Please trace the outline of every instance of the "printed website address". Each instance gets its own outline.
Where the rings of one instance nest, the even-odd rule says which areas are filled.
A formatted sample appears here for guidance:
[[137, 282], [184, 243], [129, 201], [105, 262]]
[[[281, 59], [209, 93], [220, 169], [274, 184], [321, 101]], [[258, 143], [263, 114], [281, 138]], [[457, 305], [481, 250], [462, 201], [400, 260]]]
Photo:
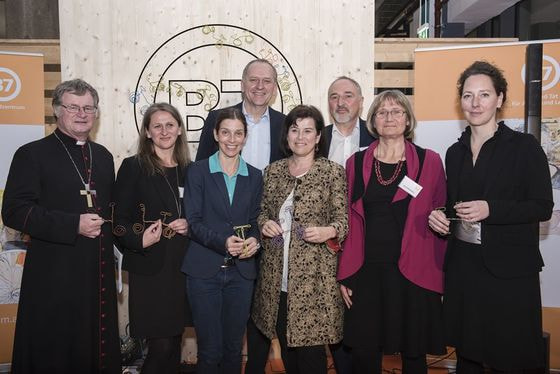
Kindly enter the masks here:
[[25, 106], [13, 105], [4, 105], [0, 104], [0, 111], [1, 109], [12, 110], [23, 110], [27, 108]]
[[16, 320], [16, 316], [12, 316], [14, 317], [0, 317], [0, 324], [15, 324]]

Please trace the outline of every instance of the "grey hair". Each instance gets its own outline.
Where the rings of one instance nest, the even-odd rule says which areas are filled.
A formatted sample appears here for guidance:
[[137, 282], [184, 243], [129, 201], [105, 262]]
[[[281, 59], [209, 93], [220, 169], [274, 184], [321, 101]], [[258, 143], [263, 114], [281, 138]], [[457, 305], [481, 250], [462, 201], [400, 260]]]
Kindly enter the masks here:
[[57, 118], [57, 109], [62, 103], [62, 96], [66, 93], [70, 93], [78, 96], [82, 96], [89, 92], [94, 100], [94, 105], [97, 109], [99, 101], [99, 96], [97, 90], [88, 83], [81, 79], [72, 79], [58, 84], [54, 90], [52, 100], [52, 105], [55, 118]]

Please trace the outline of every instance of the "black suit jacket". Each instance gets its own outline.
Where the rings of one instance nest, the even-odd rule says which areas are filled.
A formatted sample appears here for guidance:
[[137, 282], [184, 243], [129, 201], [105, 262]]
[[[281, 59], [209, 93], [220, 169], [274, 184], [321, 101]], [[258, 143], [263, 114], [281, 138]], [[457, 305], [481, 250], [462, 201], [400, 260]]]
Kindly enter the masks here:
[[[221, 109], [210, 111], [205, 121], [199, 141], [199, 144], [196, 156], [196, 161], [202, 160], [208, 158], [218, 150], [217, 144], [214, 139], [213, 132], [218, 114]], [[285, 117], [283, 113], [277, 111], [270, 107], [269, 106], [270, 126], [270, 159], [269, 163], [271, 163], [285, 157], [280, 149], [280, 143], [281, 131]], [[242, 103], [238, 103], [234, 107], [242, 111]]]
[[[482, 252], [485, 265], [491, 273], [500, 278], [510, 278], [523, 276], [539, 272], [544, 264], [539, 249], [539, 222], [550, 219], [554, 203], [547, 159], [541, 147], [533, 136], [513, 131], [502, 123], [499, 128], [500, 134], [496, 136], [497, 143], [488, 166], [487, 178], [480, 199], [488, 202], [490, 214], [482, 223]], [[448, 211], [452, 211], [452, 207], [458, 198], [460, 174], [465, 157], [473, 157], [464, 142], [468, 142], [470, 138], [470, 129], [466, 129], [460, 140], [449, 148], [446, 155], [446, 168], [448, 188]], [[446, 255], [446, 263], [453, 255], [453, 241], [458, 239], [452, 239]]]
[[[206, 279], [212, 277], [219, 271], [227, 253], [225, 245], [227, 238], [234, 234], [233, 226], [251, 224], [250, 229], [245, 233], [246, 238], [254, 237], [260, 242], [260, 235], [257, 220], [260, 210], [260, 203], [262, 192], [262, 172], [248, 164], [248, 176], [238, 175], [232, 202], [230, 205], [228, 192], [222, 173], [210, 173], [209, 160], [205, 159], [191, 164], [187, 170], [185, 185], [185, 212], [189, 226], [189, 230], [191, 239], [188, 251], [181, 268], [183, 272], [192, 277]], [[255, 256], [244, 259], [234, 258], [236, 266], [242, 276], [247, 279], [255, 279], [257, 273]]]
[[[170, 222], [178, 218], [177, 213], [176, 203], [171, 190], [164, 177], [158, 174], [150, 176], [143, 171], [137, 158], [134, 156], [124, 159], [118, 173], [114, 192], [116, 231], [122, 233], [117, 236], [120, 247], [124, 255], [123, 262], [123, 268], [131, 272], [147, 275], [155, 274], [161, 269], [167, 250], [186, 250], [188, 239], [184, 236], [177, 234], [171, 239], [167, 239], [162, 236], [160, 241], [145, 249], [142, 248], [142, 242], [143, 232], [135, 233], [133, 228], [134, 224], [142, 224], [142, 214], [139, 205], [144, 203], [145, 209], [145, 220], [155, 221], [162, 218], [160, 211], [172, 212], [172, 216], [168, 217], [165, 222]], [[145, 228], [152, 224], [146, 223]]]
[[[359, 143], [359, 147], [366, 147], [370, 145], [375, 139], [369, 132], [367, 129], [366, 122], [360, 118], [359, 121], [360, 136]], [[331, 142], [332, 138], [333, 124], [325, 127], [324, 131], [325, 141], [327, 145], [326, 148], [326, 155], [328, 156], [330, 149]]]

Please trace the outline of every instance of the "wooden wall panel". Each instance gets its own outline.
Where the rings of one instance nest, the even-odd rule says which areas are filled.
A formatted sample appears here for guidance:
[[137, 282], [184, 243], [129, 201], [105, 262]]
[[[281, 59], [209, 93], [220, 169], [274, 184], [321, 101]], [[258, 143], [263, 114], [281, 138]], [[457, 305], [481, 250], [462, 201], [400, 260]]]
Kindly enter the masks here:
[[[62, 79], [80, 76], [89, 81], [100, 91], [101, 103], [100, 125], [96, 140], [107, 146], [113, 153], [118, 166], [122, 158], [135, 152], [136, 130], [134, 116], [138, 111], [130, 101], [143, 68], [152, 54], [170, 38], [178, 36], [161, 51], [170, 55], [153, 66], [152, 84], [158, 80], [165, 68], [171, 67], [165, 76], [179, 77], [181, 72], [185, 79], [204, 79], [216, 83], [215, 76], [239, 80], [243, 66], [250, 59], [245, 51], [258, 44], [257, 40], [250, 41], [241, 30], [237, 42], [220, 26], [197, 33], [189, 40], [182, 40], [178, 34], [194, 27], [207, 24], [227, 25], [244, 28], [263, 37], [280, 51], [293, 69], [289, 83], [299, 82], [302, 101], [319, 107], [327, 115], [327, 87], [334, 78], [343, 74], [351, 76], [363, 84], [367, 102], [371, 102], [373, 93], [373, 21], [374, 13], [373, 0], [349, 1], [309, 1], [289, 0], [281, 2], [259, 2], [244, 0], [236, 2], [233, 8], [231, 1], [176, 1], [160, 2], [145, 0], [124, 3], [105, 0], [94, 2], [79, 0], [60, 0]], [[154, 94], [155, 85], [150, 85], [143, 81], [146, 96], [160, 100], [166, 96], [169, 86], [161, 86], [162, 92]], [[224, 45], [200, 48], [180, 57], [194, 40], [202, 45], [209, 39]], [[260, 57], [270, 57], [274, 64], [280, 56], [268, 48], [262, 47], [252, 53]], [[239, 95], [222, 95], [221, 107], [239, 101]], [[275, 107], [291, 99], [280, 94], [275, 103]], [[195, 142], [200, 134], [192, 132], [189, 138]], [[235, 42], [241, 43], [237, 49], [226, 46]], [[180, 58], [174, 66], [171, 60], [173, 54]], [[189, 114], [190, 108], [180, 108], [184, 115]], [[179, 100], [172, 87], [172, 100]], [[197, 112], [193, 113], [205, 118], [205, 112]]]

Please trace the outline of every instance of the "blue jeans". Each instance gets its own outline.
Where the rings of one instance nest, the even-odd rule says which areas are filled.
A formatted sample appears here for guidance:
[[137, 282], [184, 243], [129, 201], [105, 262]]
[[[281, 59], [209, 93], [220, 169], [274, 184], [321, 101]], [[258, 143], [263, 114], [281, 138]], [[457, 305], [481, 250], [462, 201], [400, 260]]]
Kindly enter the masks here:
[[241, 370], [241, 360], [242, 341], [249, 315], [254, 281], [243, 278], [235, 266], [220, 269], [217, 274], [210, 278], [204, 279], [187, 276], [187, 291], [192, 312], [195, 329], [197, 337], [198, 355], [196, 373], [200, 374], [213, 373], [232, 373], [239, 374]]

